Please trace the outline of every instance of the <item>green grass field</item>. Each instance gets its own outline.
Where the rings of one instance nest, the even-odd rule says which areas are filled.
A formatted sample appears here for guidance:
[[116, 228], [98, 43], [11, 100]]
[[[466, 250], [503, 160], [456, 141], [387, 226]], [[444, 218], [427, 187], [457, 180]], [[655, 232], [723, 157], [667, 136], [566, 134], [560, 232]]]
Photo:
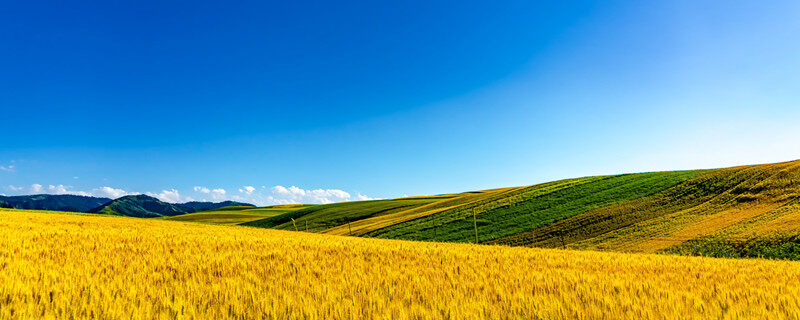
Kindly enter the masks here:
[[657, 253], [739, 258], [757, 257], [800, 260], [800, 161], [704, 170], [654, 172], [564, 179], [535, 185], [484, 190], [440, 195], [314, 205], [280, 205], [265, 207], [230, 207], [154, 219], [301, 231], [338, 235], [437, 242], [475, 242], [497, 245], [582, 249], [606, 251]]
[[388, 214], [421, 206], [447, 198], [447, 196], [435, 196], [431, 197], [425, 197], [384, 200], [349, 202], [314, 206], [289, 212], [269, 218], [244, 223], [241, 225], [248, 226], [288, 230], [306, 230], [316, 232], [340, 225], [345, 225], [349, 222]]
[[377, 215], [364, 219], [351, 222], [346, 225], [342, 225], [325, 230], [324, 233], [338, 235], [357, 235], [362, 236], [370, 232], [406, 221], [410, 221], [456, 208], [484, 203], [503, 198], [517, 192], [526, 187], [513, 187], [511, 188], [505, 188], [468, 192], [437, 196], [439, 200], [423, 205], [386, 214]]
[[340, 235], [442, 242], [474, 242], [476, 225], [478, 242], [516, 246], [553, 247], [614, 251], [656, 252], [733, 257], [763, 256], [784, 259], [800, 259], [795, 242], [800, 231], [800, 190], [800, 161], [704, 170], [656, 172], [567, 179], [529, 186], [469, 192], [436, 196], [341, 203], [315, 206], [241, 223], [246, 226], [315, 232]]
[[261, 207], [257, 208], [251, 207], [227, 207], [206, 211], [163, 218], [166, 220], [229, 225], [235, 225], [276, 216], [290, 212], [307, 208], [314, 206], [312, 205], [275, 205], [277, 206]]
[[[489, 202], [474, 206], [460, 207], [423, 218], [395, 225], [369, 233], [372, 237], [454, 242], [473, 242], [475, 237], [474, 223], [478, 224], [478, 241], [482, 242], [535, 229], [572, 216], [597, 208], [646, 196], [673, 186], [701, 173], [701, 171], [678, 171], [581, 178], [537, 185]], [[476, 213], [477, 221], [473, 221], [472, 210]]]
[[478, 217], [479, 241], [485, 241], [531, 230], [556, 221], [600, 207], [649, 195], [670, 187], [698, 175], [704, 171], [677, 171], [591, 177], [563, 180], [526, 187], [499, 189], [439, 196], [341, 203], [316, 206], [242, 224], [248, 226], [292, 230], [305, 230], [307, 225], [309, 231], [348, 235], [352, 234], [373, 237], [431, 241], [464, 242], [474, 241], [473, 210]]

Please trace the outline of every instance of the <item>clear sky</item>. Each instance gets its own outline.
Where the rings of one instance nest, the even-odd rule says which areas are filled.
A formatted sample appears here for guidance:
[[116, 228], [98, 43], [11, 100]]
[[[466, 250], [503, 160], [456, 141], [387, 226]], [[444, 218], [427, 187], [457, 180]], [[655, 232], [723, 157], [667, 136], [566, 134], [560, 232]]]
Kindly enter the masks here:
[[8, 195], [39, 193], [79, 193], [114, 197], [128, 193], [152, 193], [167, 201], [239, 199], [259, 204], [336, 201], [444, 193], [530, 184], [568, 177], [645, 171], [719, 167], [800, 159], [800, 1], [341, 1], [319, 2], [293, 1], [4, 1], [0, 23], [0, 193]]

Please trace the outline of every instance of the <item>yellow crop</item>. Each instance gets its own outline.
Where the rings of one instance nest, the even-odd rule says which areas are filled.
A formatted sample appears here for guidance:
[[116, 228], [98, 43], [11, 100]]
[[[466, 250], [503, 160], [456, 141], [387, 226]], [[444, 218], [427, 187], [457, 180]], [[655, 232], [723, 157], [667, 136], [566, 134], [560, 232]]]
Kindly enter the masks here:
[[1, 210], [0, 215], [0, 318], [96, 318], [101, 319], [174, 318], [365, 319], [407, 319], [630, 318], [800, 318], [800, 263], [759, 260], [730, 260], [692, 257], [432, 243], [357, 238], [261, 229], [115, 217], [60, 214], [17, 210]]

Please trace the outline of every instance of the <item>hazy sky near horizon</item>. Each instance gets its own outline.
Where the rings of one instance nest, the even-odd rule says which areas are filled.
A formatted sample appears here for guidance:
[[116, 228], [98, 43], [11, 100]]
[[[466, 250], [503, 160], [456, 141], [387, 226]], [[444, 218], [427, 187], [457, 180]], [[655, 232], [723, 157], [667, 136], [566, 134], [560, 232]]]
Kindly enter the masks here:
[[800, 159], [800, 1], [552, 1], [464, 1], [342, 2], [266, 1], [219, 2], [199, 1], [86, 1], [82, 2], [8, 1], [0, 15], [0, 194], [71, 193], [114, 197], [131, 193], [149, 193], [169, 201], [236, 199], [259, 204], [338, 201], [444, 193], [532, 184], [556, 179], [599, 174], [716, 167]]

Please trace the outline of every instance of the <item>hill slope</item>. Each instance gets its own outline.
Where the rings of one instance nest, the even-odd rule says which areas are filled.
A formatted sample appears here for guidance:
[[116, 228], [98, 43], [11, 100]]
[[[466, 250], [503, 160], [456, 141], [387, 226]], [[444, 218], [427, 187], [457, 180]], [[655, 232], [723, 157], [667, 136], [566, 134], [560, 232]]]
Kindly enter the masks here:
[[441, 196], [439, 197], [425, 197], [384, 200], [349, 202], [315, 206], [289, 212], [273, 217], [242, 224], [248, 226], [282, 229], [287, 230], [304, 229], [319, 231], [341, 225], [347, 226], [348, 222], [405, 211], [448, 198], [450, 196]]
[[800, 277], [799, 262], [755, 260], [728, 260], [696, 257], [557, 250], [367, 239], [282, 231], [100, 216], [0, 210], [0, 290], [4, 301], [0, 306], [0, 318], [32, 318], [171, 319], [178, 318], [223, 319], [231, 318], [306, 319], [557, 319], [564, 318], [679, 319], [740, 318], [779, 319], [797, 318], [800, 307], [800, 282], [786, 280]]
[[[93, 212], [98, 208], [112, 201], [113, 200], [108, 198], [74, 195], [62, 195], [40, 194], [38, 195], [4, 196], [0, 196], [0, 207], [14, 208], [19, 209], [46, 210], [68, 212]], [[243, 206], [254, 207], [254, 205], [247, 203], [231, 201], [225, 201], [216, 203], [212, 202], [205, 202], [194, 201], [190, 202], [174, 204], [173, 205], [188, 208], [188, 209], [178, 211], [193, 212], [205, 211], [234, 206]]]
[[108, 198], [104, 198], [74, 195], [58, 195], [40, 194], [38, 195], [10, 196], [0, 196], [0, 202], [5, 203], [11, 207], [19, 209], [26, 209], [49, 210], [58, 211], [85, 212], [112, 200]]
[[97, 213], [146, 218], [150, 217], [171, 216], [193, 212], [194, 209], [164, 202], [150, 196], [144, 195], [129, 195], [111, 201], [87, 212], [92, 213]]
[[212, 210], [167, 217], [164, 218], [167, 220], [193, 222], [204, 223], [230, 225], [240, 224], [271, 217], [298, 210], [310, 207], [309, 205], [275, 205], [277, 206], [262, 207], [258, 208], [250, 206], [240, 206], [224, 207]]
[[422, 198], [412, 204], [410, 198], [322, 205], [244, 224], [250, 226], [292, 230], [291, 217], [301, 229], [307, 221], [310, 231], [333, 234], [423, 241], [474, 242], [476, 237], [482, 243], [518, 246], [555, 247], [601, 250], [647, 252], [665, 252], [732, 257], [762, 256], [766, 257], [800, 259], [800, 160], [781, 163], [706, 170], [658, 172], [589, 177], [563, 180], [524, 187], [508, 188]]
[[[567, 247], [622, 251], [654, 252], [668, 249], [696, 239], [712, 236], [721, 236], [733, 240], [746, 240], [754, 237], [763, 238], [786, 232], [795, 233], [800, 230], [800, 224], [769, 225], [777, 219], [797, 217], [800, 212], [792, 203], [797, 199], [800, 185], [800, 161], [784, 163], [738, 167], [712, 170], [664, 191], [628, 202], [600, 208], [555, 223], [546, 228], [531, 231], [497, 240], [492, 243], [517, 244], [551, 247], [567, 245]], [[555, 240], [554, 231], [559, 233], [559, 241]]]
[[216, 203], [212, 202], [208, 202], [190, 201], [192, 202], [179, 203], [178, 205], [189, 208], [193, 209], [195, 212], [213, 210], [226, 207], [255, 207], [253, 204], [233, 201], [225, 201]]

